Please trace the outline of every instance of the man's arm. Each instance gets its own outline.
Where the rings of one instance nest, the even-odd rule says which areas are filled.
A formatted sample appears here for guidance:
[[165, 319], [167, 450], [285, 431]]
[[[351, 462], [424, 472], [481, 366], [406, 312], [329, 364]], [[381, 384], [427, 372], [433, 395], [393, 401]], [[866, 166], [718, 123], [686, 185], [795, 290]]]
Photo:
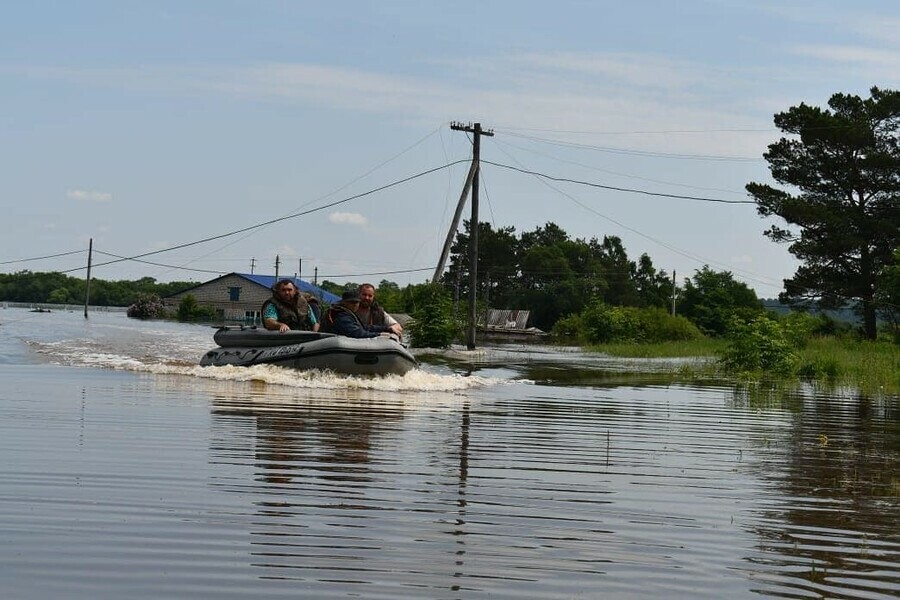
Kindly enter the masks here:
[[263, 316], [263, 325], [266, 330], [276, 330], [282, 332], [288, 331], [289, 327], [285, 323], [280, 323], [277, 319], [277, 309], [271, 304], [265, 308], [266, 310]]

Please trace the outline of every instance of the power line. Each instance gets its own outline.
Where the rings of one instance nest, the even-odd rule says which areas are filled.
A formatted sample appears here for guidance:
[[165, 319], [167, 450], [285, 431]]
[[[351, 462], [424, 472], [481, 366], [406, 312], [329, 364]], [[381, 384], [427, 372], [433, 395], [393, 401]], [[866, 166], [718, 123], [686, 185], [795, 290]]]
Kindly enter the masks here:
[[496, 139], [493, 144], [506, 146], [537, 155], [546, 158], [567, 164], [589, 169], [614, 176], [671, 186], [707, 191], [742, 195], [747, 192], [731, 190], [678, 183], [662, 180], [648, 178], [601, 168], [575, 161], [565, 159], [532, 149]]
[[635, 135], [660, 134], [664, 135], [679, 134], [735, 133], [758, 133], [775, 132], [779, 129], [773, 128], [769, 128], [761, 129], [757, 128], [713, 129], [704, 130], [700, 129], [696, 130], [619, 130], [615, 131], [605, 130], [561, 130], [533, 128], [501, 127], [495, 127], [495, 131], [506, 132], [513, 132], [518, 131], [548, 133], [573, 134], [594, 135]]
[[[467, 161], [462, 159], [433, 168], [362, 193], [329, 203], [319, 207], [277, 218], [229, 232], [178, 245], [163, 249], [140, 254], [94, 265], [95, 267], [110, 265], [185, 248], [228, 237], [298, 217], [310, 214], [391, 188], [396, 186]], [[82, 267], [60, 272], [67, 273], [82, 270]]]
[[6, 261], [0, 262], [0, 265], [13, 264], [17, 263], [37, 261], [42, 260], [77, 254], [87, 252], [83, 248], [82, 250], [78, 250], [61, 253], [50, 255], [16, 260], [10, 261]]
[[[517, 169], [514, 167], [506, 167], [509, 168], [531, 174], [540, 180], [545, 185], [559, 194], [563, 195], [582, 208], [622, 228], [632, 232], [661, 246], [679, 255], [699, 263], [711, 264], [715, 264], [729, 268], [729, 265], [725, 265], [716, 261], [704, 259], [703, 257], [696, 256], [656, 239], [599, 212], [578, 200], [573, 196], [545, 181], [540, 173], [532, 172], [525, 169]], [[772, 287], [780, 287], [780, 286], [757, 278], [757, 275], [746, 271], [742, 271], [748, 279], [755, 281], [758, 283]], [[739, 269], [730, 268], [735, 271], [739, 271]]]
[[575, 143], [549, 139], [512, 133], [508, 133], [510, 136], [559, 146], [593, 150], [600, 152], [636, 156], [682, 160], [703, 160], [717, 162], [756, 162], [764, 159], [757, 157], [723, 156], [668, 153], [646, 151]]
[[124, 260], [129, 260], [140, 263], [156, 266], [164, 267], [172, 269], [221, 275], [224, 274], [222, 271], [199, 269], [154, 262], [133, 258], [126, 257], [115, 254], [94, 249], [95, 253]]
[[640, 194], [644, 195], [698, 201], [731, 204], [756, 204], [751, 200], [729, 200], [713, 198], [662, 193], [630, 188], [626, 188], [606, 185], [574, 179], [558, 177], [509, 165], [483, 160], [483, 163], [535, 176], [554, 181], [571, 183], [608, 190]]
[[419, 272], [432, 271], [434, 267], [427, 267], [425, 268], [408, 269], [402, 270], [388, 271], [368, 273], [344, 274], [333, 274], [319, 275], [319, 277], [323, 279], [328, 277], [335, 278], [363, 277], [377, 275], [384, 275], [401, 274]]

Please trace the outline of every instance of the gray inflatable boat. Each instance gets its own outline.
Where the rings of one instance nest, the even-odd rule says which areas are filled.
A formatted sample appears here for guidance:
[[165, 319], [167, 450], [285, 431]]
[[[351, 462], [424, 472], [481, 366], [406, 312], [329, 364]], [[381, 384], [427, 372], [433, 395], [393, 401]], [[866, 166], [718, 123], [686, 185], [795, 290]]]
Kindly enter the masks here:
[[226, 365], [249, 366], [260, 364], [270, 364], [297, 369], [317, 369], [352, 375], [369, 375], [404, 374], [418, 365], [416, 360], [404, 345], [392, 338], [384, 337], [358, 339], [327, 333], [300, 331], [289, 331], [284, 333], [253, 327], [225, 327], [217, 330], [213, 340], [220, 346], [204, 354], [200, 362], [200, 366], [222, 366]]

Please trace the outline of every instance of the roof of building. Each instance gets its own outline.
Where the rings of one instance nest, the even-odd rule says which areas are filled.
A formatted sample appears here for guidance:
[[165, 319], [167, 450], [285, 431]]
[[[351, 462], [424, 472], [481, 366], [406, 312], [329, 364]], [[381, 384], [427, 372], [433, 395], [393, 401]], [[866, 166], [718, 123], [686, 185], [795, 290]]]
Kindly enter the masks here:
[[262, 275], [238, 273], [234, 274], [254, 282], [264, 287], [271, 289], [278, 280], [285, 279], [291, 280], [300, 291], [311, 294], [323, 301], [330, 304], [337, 303], [341, 297], [322, 288], [314, 285], [306, 281], [296, 277], [276, 277], [272, 275]]

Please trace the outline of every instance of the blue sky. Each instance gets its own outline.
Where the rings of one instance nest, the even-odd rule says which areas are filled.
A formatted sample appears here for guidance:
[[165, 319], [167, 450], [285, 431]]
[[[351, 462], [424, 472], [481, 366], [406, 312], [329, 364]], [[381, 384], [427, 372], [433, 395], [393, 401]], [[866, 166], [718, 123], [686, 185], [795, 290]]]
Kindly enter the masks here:
[[[0, 272], [62, 270], [83, 277], [91, 237], [98, 279], [204, 280], [233, 271], [273, 273], [277, 254], [281, 272], [342, 282], [389, 279], [405, 286], [431, 277], [468, 169], [470, 138], [449, 128], [450, 121], [480, 122], [496, 134], [483, 140], [481, 159], [551, 176], [656, 193], [741, 201], [747, 181], [770, 181], [762, 153], [779, 136], [771, 116], [801, 102], [823, 106], [836, 91], [867, 96], [870, 87], [900, 88], [900, 3], [892, 1], [801, 1], [457, 2], [4, 2], [0, 24]], [[797, 265], [785, 249], [761, 235], [772, 222], [759, 218], [752, 205], [677, 199], [555, 182], [485, 163], [482, 170], [480, 220], [526, 232], [553, 220], [576, 239], [619, 235], [633, 260], [647, 252], [657, 267], [685, 278], [704, 265], [731, 271], [763, 297], [774, 297]], [[232, 236], [224, 234], [345, 199], [456, 161], [455, 165], [373, 194]], [[208, 239], [216, 240], [142, 258], [159, 265], [117, 260]]]

